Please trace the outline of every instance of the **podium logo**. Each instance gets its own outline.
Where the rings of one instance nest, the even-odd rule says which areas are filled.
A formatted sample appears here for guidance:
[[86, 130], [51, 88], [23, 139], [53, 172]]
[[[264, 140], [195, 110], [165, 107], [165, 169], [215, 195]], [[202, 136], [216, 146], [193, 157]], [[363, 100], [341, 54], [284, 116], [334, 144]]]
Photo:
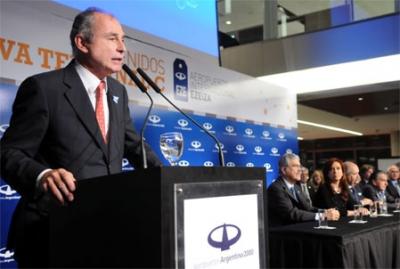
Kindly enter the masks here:
[[156, 115], [152, 115], [149, 117], [149, 121], [153, 123], [159, 123], [161, 120], [162, 119], [158, 116]]
[[8, 185], [5, 184], [5, 185], [0, 186], [0, 200], [9, 200], [20, 199], [20, 195]]
[[179, 119], [178, 121], [178, 125], [182, 127], [186, 127], [188, 125], [188, 121], [187, 121], [183, 119]]
[[221, 251], [223, 251], [227, 250], [239, 240], [241, 236], [241, 232], [240, 228], [235, 225], [231, 224], [224, 224], [214, 228], [209, 234], [208, 237], [208, 242], [212, 247], [221, 249]]
[[202, 164], [206, 167], [213, 167], [214, 166], [213, 162], [209, 161], [206, 161]]
[[235, 167], [236, 166], [234, 162], [227, 162], [226, 165], [228, 167]]
[[1, 248], [0, 251], [0, 263], [9, 263], [14, 261], [13, 256], [14, 256], [14, 252], [11, 251], [6, 249], [7, 248]]
[[209, 131], [210, 130], [214, 127], [213, 126], [211, 123], [205, 122], [204, 124], [203, 122], [203, 127], [207, 130]]
[[178, 166], [186, 167], [190, 165], [191, 164], [187, 161], [185, 160], [181, 160], [178, 162]]

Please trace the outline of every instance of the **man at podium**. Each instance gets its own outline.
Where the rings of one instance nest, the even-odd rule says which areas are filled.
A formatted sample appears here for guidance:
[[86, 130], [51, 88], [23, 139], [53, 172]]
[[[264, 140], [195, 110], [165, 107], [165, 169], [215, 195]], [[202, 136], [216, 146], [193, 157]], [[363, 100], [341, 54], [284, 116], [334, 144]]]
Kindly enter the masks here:
[[[140, 138], [133, 129], [128, 106], [128, 97], [124, 86], [109, 76], [121, 70], [125, 52], [123, 28], [114, 16], [95, 8], [89, 8], [76, 16], [70, 33], [70, 37], [74, 58], [65, 68], [29, 77], [20, 85], [13, 107], [13, 113], [9, 126], [1, 140], [1, 177], [21, 194], [21, 199], [14, 213], [9, 235], [9, 248], [15, 250], [15, 257], [20, 267], [47, 267], [47, 247], [48, 222], [47, 213], [49, 196], [54, 196], [63, 206], [74, 201], [75, 180], [118, 173], [122, 171], [122, 160], [124, 156], [136, 167], [140, 167]], [[159, 166], [161, 162], [146, 144], [147, 149], [148, 167]]]

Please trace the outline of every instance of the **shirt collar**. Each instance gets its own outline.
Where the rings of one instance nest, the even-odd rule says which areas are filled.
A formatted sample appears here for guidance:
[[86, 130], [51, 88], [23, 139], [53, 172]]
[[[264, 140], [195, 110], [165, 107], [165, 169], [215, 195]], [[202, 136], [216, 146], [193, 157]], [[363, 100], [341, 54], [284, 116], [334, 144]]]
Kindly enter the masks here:
[[[85, 89], [91, 94], [94, 94], [101, 80], [78, 62], [79, 61], [75, 61], [75, 68], [84, 85]], [[107, 80], [106, 78], [102, 79], [104, 80], [106, 84], [106, 88], [105, 92], [107, 93], [108, 86], [107, 85]]]
[[287, 186], [288, 189], [290, 189], [294, 187], [294, 184], [287, 181], [287, 179], [283, 178], [284, 181], [286, 186]]

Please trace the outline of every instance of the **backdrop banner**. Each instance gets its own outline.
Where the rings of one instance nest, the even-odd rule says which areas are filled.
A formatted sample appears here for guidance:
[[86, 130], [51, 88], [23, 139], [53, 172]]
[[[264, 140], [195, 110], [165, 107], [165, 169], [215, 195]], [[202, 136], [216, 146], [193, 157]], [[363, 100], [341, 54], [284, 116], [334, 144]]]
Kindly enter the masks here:
[[[222, 144], [227, 166], [266, 167], [268, 185], [278, 176], [278, 159], [286, 152], [298, 153], [296, 95], [281, 88], [233, 71], [225, 69], [187, 54], [180, 53], [179, 50], [164, 49], [164, 42], [150, 43], [146, 40], [126, 39], [127, 50], [126, 64], [134, 70], [139, 66], [157, 83], [165, 95], [219, 139]], [[72, 58], [68, 37], [73, 17], [61, 16], [54, 12], [35, 8], [13, 1], [7, 1], [1, 4], [1, 23], [8, 26], [0, 27], [0, 136], [2, 136], [8, 125], [16, 92], [20, 83], [27, 77], [37, 73], [49, 71], [65, 66]], [[155, 101], [155, 107], [151, 115], [145, 134], [146, 139], [166, 166], [168, 162], [162, 156], [159, 145], [160, 133], [175, 131], [182, 133], [184, 141], [184, 152], [178, 162], [179, 166], [219, 166], [217, 149], [214, 141], [177, 111], [153, 91], [148, 89]], [[15, 268], [12, 251], [6, 248], [8, 228], [13, 210], [20, 196], [1, 179], [0, 184], [1, 227], [0, 256], [0, 268]], [[113, 76], [126, 86], [130, 101], [131, 114], [136, 128], [140, 132], [149, 102], [122, 70]], [[144, 35], [137, 30], [125, 28], [127, 35], [132, 37]], [[124, 171], [133, 169], [125, 159], [122, 165]]]

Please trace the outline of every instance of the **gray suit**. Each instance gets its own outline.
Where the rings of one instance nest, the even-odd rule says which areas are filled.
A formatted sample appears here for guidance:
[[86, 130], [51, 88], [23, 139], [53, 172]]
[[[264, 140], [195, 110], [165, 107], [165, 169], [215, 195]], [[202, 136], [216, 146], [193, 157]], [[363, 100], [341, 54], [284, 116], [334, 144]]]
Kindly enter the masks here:
[[296, 198], [290, 193], [283, 179], [279, 178], [269, 186], [267, 195], [268, 197], [268, 218], [270, 227], [284, 225], [300, 222], [309, 221], [315, 220], [315, 216], [318, 208], [311, 207], [304, 196], [300, 188], [297, 184], [294, 185], [296, 193]]

